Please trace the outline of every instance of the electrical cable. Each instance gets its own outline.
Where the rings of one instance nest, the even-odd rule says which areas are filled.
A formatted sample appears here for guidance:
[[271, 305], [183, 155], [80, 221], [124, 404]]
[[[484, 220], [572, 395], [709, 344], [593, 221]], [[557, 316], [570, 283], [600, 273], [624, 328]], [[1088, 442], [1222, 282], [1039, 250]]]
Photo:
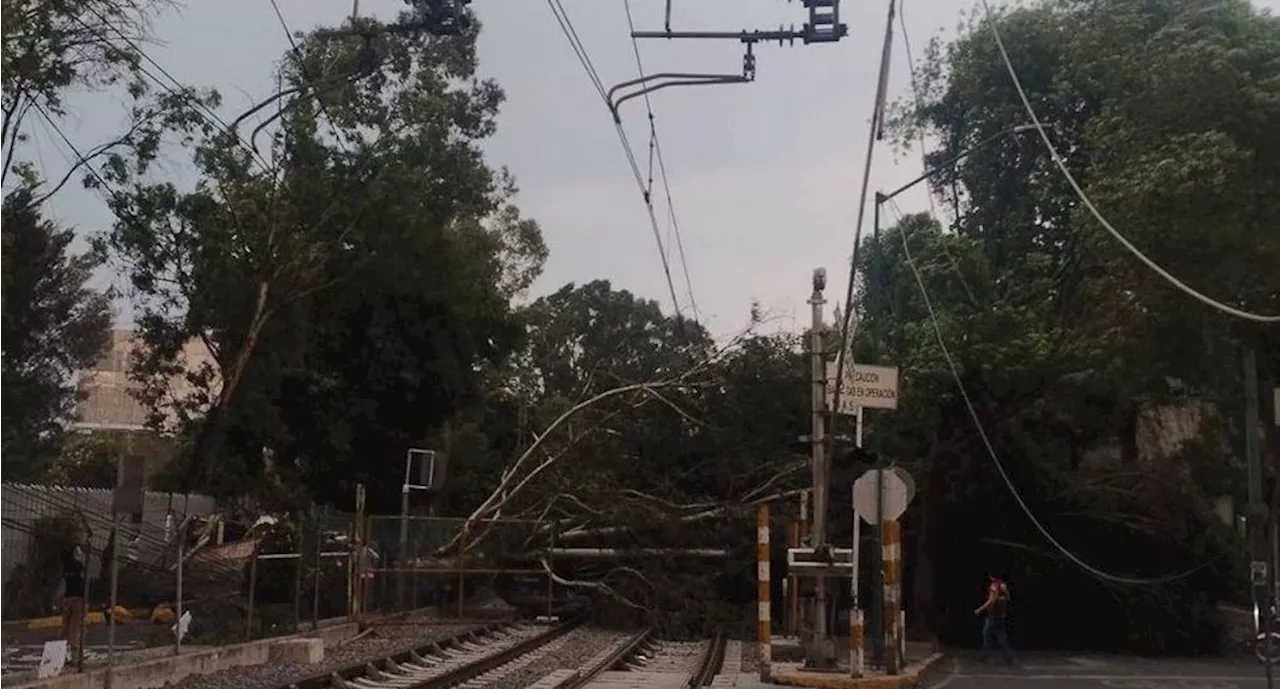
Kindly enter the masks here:
[[345, 151], [347, 150], [342, 138], [322, 99], [320, 99], [315, 80], [309, 75], [299, 47], [292, 34], [280, 8], [277, 0], [269, 1], [290, 45], [291, 54], [305, 84], [310, 88], [314, 95], [320, 112], [325, 118], [337, 144]]
[[[254, 156], [266, 171], [270, 172], [272, 167], [250, 144], [246, 142], [213, 110], [197, 98], [190, 97], [190, 93], [182, 94], [139, 65], [138, 70], [172, 95], [179, 98], [187, 97], [193, 103], [198, 106], [197, 114], [203, 119], [223, 132], [234, 137], [241, 147]], [[116, 34], [132, 50], [140, 57], [149, 63], [181, 90], [189, 92], [191, 89], [175, 78], [162, 66], [143, 51], [141, 47], [107, 19], [90, 4], [84, 6]], [[110, 39], [98, 30], [90, 26], [77, 15], [72, 17], [87, 30], [109, 43]]]
[[921, 275], [911, 254], [906, 234], [901, 225], [902, 213], [891, 200], [891, 206], [899, 221], [898, 233], [901, 239], [905, 261], [915, 279], [925, 305], [936, 340], [982, 442], [1006, 487], [1021, 509], [1042, 537], [1080, 569], [1102, 580], [1129, 585], [1161, 585], [1184, 579], [1208, 567], [1223, 556], [1219, 555], [1191, 569], [1171, 575], [1155, 578], [1138, 578], [1113, 575], [1089, 564], [1063, 545], [1036, 516], [1015, 485], [997, 454], [963, 382], [956, 364], [946, 344], [937, 316]]
[[[904, 8], [905, 0], [899, 0], [899, 23], [910, 80], [911, 91], [916, 114], [922, 112], [922, 100], [910, 43]], [[957, 261], [944, 241], [941, 246], [946, 257], [958, 278], [970, 302], [976, 306], [978, 302], [972, 289], [961, 270]], [[916, 130], [923, 171], [928, 172], [927, 150], [923, 128], [917, 125]], [[934, 191], [931, 183], [926, 180], [926, 195], [931, 215], [943, 221], [938, 212], [934, 199]], [[954, 216], [947, 224], [958, 229], [959, 218]]]
[[[653, 235], [658, 248], [663, 270], [678, 323], [683, 333], [683, 315], [671, 272], [669, 259], [661, 235], [656, 215], [650, 195], [646, 193], [643, 176], [632, 146], [620, 120], [614, 119], [615, 128], [632, 171], [634, 179], [645, 203]], [[593, 85], [608, 109], [609, 103], [607, 92], [585, 47], [581, 42], [567, 12], [559, 0], [547, 0], [548, 5]]]
[[[694, 295], [679, 224], [674, 208], [661, 142], [656, 129], [655, 118], [651, 104], [650, 93], [646, 90], [643, 95], [649, 122], [651, 149], [656, 155], [660, 176], [666, 200], [671, 231], [674, 237], [687, 290], [687, 294], [695, 323], [700, 321], [699, 312]], [[645, 72], [639, 48], [638, 39], [634, 36], [635, 26], [629, 0], [623, 0], [632, 45], [639, 77], [645, 77]], [[652, 167], [653, 159], [651, 154], [650, 163], [650, 184], [652, 181]]]
[[854, 242], [850, 265], [841, 329], [841, 344], [836, 359], [836, 374], [833, 386], [831, 412], [839, 411], [846, 359], [852, 352], [852, 340], [856, 326], [853, 318], [854, 308], [853, 304], [860, 253], [862, 231], [875, 145], [881, 127], [889, 74], [895, 4], [895, 0], [889, 0], [887, 18], [871, 121], [855, 226]]
[[1027, 114], [1056, 165], [1079, 199], [1102, 226], [1119, 242], [1144, 264], [1162, 278], [1188, 295], [1213, 308], [1238, 318], [1264, 323], [1280, 323], [1280, 315], [1265, 315], [1253, 313], [1225, 304], [1201, 293], [1181, 281], [1144, 254], [1111, 224], [1096, 207], [1072, 174], [1050, 139], [1032, 105], [1013, 66], [998, 28], [995, 15], [987, 0], [982, 0], [988, 24], [992, 32], [1004, 65]]

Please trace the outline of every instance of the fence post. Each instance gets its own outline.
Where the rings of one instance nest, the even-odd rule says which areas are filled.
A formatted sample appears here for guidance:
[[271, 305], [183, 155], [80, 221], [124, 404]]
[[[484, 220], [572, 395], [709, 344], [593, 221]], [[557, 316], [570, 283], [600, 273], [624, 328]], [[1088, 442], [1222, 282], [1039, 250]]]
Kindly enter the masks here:
[[367, 556], [367, 547], [365, 541], [364, 517], [365, 505], [365, 487], [363, 483], [356, 483], [356, 512], [354, 517], [352, 542], [355, 549], [350, 560], [348, 615], [350, 621], [360, 622], [364, 591], [364, 578]]
[[[316, 523], [316, 530], [313, 585], [312, 631], [317, 630], [318, 628], [320, 597], [321, 574], [322, 532], [322, 523], [323, 517], [317, 514]], [[322, 514], [327, 515], [327, 507], [323, 509]]]
[[183, 610], [183, 557], [184, 549], [185, 517], [176, 536], [177, 547], [176, 572], [176, 601], [174, 623], [175, 642], [174, 655], [181, 655], [182, 630], [181, 621]]
[[547, 556], [547, 614], [548, 622], [550, 622], [553, 616], [554, 604], [554, 550], [556, 546], [557, 534], [559, 527], [559, 521], [558, 519], [551, 522], [550, 539], [550, 543]]
[[771, 674], [771, 591], [770, 566], [771, 562], [770, 543], [770, 513], [768, 503], [761, 503], [757, 509], [757, 570], [758, 592], [758, 632], [760, 648], [759, 671], [761, 681], [768, 682]]
[[297, 523], [296, 548], [295, 568], [294, 587], [294, 630], [301, 630], [301, 606], [303, 571], [303, 555], [305, 548], [305, 517], [302, 510], [295, 510], [294, 514]]
[[246, 631], [245, 635], [246, 641], [253, 640], [252, 630], [258, 562], [259, 549], [259, 545], [255, 544], [252, 553], [250, 568], [248, 599], [248, 608], [246, 618]]
[[468, 523], [464, 520], [461, 527], [460, 536], [460, 546], [459, 555], [457, 559], [458, 575], [457, 612], [457, 617], [464, 618], [465, 590], [465, 553]]

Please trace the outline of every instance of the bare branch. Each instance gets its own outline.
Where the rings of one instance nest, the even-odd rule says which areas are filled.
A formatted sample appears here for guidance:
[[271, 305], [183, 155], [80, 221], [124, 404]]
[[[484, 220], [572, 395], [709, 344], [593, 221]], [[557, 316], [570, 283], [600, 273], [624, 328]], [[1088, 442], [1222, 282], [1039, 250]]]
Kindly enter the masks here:
[[655, 586], [637, 570], [629, 567], [617, 567], [611, 570], [600, 580], [595, 582], [564, 579], [555, 573], [546, 559], [542, 557], [539, 561], [554, 583], [573, 588], [585, 588], [603, 592], [628, 607], [649, 612], [650, 608], [635, 603], [623, 596], [611, 587], [604, 583], [608, 578], [616, 573], [625, 573], [633, 575], [649, 586], [651, 590], [656, 590]]

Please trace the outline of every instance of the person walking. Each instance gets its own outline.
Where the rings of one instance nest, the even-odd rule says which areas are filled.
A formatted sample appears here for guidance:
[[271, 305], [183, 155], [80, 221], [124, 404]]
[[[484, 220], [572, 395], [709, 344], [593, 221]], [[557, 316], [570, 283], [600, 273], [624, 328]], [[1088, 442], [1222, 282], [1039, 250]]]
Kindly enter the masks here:
[[77, 670], [83, 670], [83, 644], [86, 585], [86, 571], [81, 548], [77, 545], [61, 553], [64, 584], [62, 611], [62, 638], [68, 642], [69, 660], [75, 663]]
[[1010, 596], [1008, 586], [999, 575], [988, 575], [986, 601], [974, 611], [976, 616], [986, 615], [982, 631], [982, 651], [979, 659], [986, 663], [989, 653], [997, 648], [1001, 651], [1004, 664], [1013, 664], [1013, 657], [1007, 635], [1007, 619]]

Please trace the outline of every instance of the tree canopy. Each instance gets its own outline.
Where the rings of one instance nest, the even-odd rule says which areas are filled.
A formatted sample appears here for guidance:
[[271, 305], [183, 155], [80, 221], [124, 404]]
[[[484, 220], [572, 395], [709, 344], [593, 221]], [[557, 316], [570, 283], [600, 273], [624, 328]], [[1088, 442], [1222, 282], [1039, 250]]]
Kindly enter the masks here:
[[[1186, 604], [1196, 591], [1214, 600], [1229, 593], [1234, 558], [1223, 558], [1230, 536], [1208, 509], [1213, 498], [1238, 492], [1244, 482], [1222, 480], [1244, 467], [1227, 430], [1239, 415], [1242, 346], [1259, 350], [1266, 379], [1276, 380], [1275, 328], [1226, 316], [1197, 302], [1142, 265], [1097, 223], [1062, 175], [1029, 122], [985, 17], [977, 15], [951, 45], [932, 44], [923, 69], [921, 103], [900, 105], [895, 131], [903, 145], [923, 133], [938, 143], [925, 165], [938, 167], [932, 185], [953, 220], [948, 234], [926, 216], [908, 216], [872, 243], [864, 268], [872, 275], [860, 348], [905, 367], [903, 409], [875, 429], [885, 450], [912, 459], [926, 476], [917, 556], [954, 576], [970, 568], [976, 580], [991, 561], [1014, 563], [1024, 577], [1023, 599], [1051, 589], [1104, 587], [1124, 603], [1098, 611], [1076, 596], [1059, 621], [1123, 610], [1104, 642], [1169, 651], [1213, 644], [1212, 607]], [[1097, 3], [1065, 0], [1000, 11], [995, 19], [1015, 71], [1048, 135], [1091, 201], [1136, 246], [1180, 280], [1224, 303], [1259, 313], [1280, 313], [1280, 227], [1274, 223], [1280, 178], [1270, 132], [1280, 117], [1280, 23], [1243, 1], [1207, 4], [1185, 0]], [[1209, 568], [1166, 586], [1130, 586], [1084, 572], [1036, 530], [1011, 497], [960, 396], [938, 339], [946, 345], [992, 444], [1029, 509], [1071, 553], [1115, 576], [1155, 578], [1210, 562]], [[939, 612], [932, 601], [959, 597], [965, 584], [938, 580], [918, 590], [921, 612]], [[1166, 446], [1157, 437], [1187, 431], [1167, 424], [1168, 413], [1193, 410], [1189, 441]], [[911, 268], [913, 263], [931, 299], [937, 330]], [[960, 620], [936, 619], [934, 627], [956, 634]], [[1045, 629], [1045, 643], [1067, 643]]]

